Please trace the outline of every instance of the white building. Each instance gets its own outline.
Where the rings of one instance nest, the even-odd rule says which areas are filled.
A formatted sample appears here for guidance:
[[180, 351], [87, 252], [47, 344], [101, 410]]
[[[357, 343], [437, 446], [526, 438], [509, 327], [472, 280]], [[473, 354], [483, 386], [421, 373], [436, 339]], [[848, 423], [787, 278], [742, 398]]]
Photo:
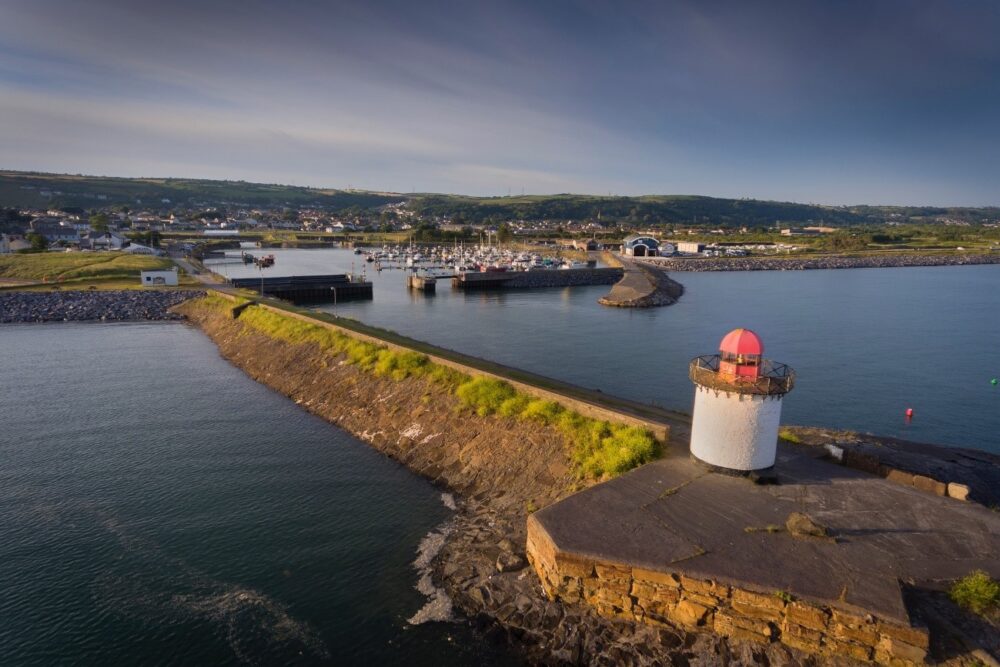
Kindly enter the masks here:
[[141, 285], [145, 287], [148, 286], [178, 286], [178, 277], [177, 268], [168, 270], [161, 270], [141, 271], [140, 276]]
[[122, 253], [132, 254], [157, 256], [165, 254], [164, 251], [148, 246], [147, 246], [133, 242], [122, 249]]
[[701, 243], [693, 242], [679, 242], [676, 247], [678, 252], [682, 254], [698, 254], [704, 251], [705, 245]]
[[690, 451], [694, 457], [716, 470], [740, 474], [759, 473], [773, 467], [775, 463], [782, 399], [793, 388], [795, 376], [790, 367], [763, 358], [763, 345], [755, 333], [747, 329], [735, 329], [725, 336], [720, 345], [719, 354], [697, 357], [691, 362], [689, 374], [696, 387], [695, 402], [692, 420]]
[[109, 232], [102, 233], [94, 232], [90, 234], [91, 247], [95, 250], [121, 250], [129, 240], [118, 232]]

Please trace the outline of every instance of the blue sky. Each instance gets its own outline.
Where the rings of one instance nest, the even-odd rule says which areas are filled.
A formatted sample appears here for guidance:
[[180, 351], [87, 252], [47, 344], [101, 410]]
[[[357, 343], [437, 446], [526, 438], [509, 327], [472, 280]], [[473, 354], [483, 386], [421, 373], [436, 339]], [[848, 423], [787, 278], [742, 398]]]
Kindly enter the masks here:
[[320, 186], [484, 194], [577, 192], [627, 194], [697, 194], [828, 203], [1000, 205], [1000, 2], [851, 0], [824, 2], [558, 2], [351, 2], [257, 1], [0, 0], [0, 168], [112, 175], [226, 178]]

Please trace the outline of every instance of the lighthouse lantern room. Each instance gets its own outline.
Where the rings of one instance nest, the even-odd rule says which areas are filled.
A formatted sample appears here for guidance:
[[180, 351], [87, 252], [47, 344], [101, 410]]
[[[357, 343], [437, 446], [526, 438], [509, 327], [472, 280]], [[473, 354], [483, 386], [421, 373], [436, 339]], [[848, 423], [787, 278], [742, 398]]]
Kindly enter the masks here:
[[689, 374], [696, 387], [690, 446], [692, 456], [719, 471], [743, 474], [764, 471], [774, 466], [782, 398], [794, 387], [795, 373], [789, 366], [764, 359], [764, 344], [752, 330], [739, 328], [728, 333], [721, 342], [718, 354], [697, 357], [690, 363]]

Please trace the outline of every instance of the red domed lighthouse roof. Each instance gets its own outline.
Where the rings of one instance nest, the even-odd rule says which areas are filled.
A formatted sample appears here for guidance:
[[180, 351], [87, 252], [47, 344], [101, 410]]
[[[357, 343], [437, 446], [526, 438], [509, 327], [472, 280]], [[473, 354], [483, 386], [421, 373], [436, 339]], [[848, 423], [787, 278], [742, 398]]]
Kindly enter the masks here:
[[763, 355], [764, 349], [763, 344], [758, 336], [752, 330], [741, 328], [737, 328], [728, 333], [722, 340], [720, 344], [720, 352], [738, 355]]

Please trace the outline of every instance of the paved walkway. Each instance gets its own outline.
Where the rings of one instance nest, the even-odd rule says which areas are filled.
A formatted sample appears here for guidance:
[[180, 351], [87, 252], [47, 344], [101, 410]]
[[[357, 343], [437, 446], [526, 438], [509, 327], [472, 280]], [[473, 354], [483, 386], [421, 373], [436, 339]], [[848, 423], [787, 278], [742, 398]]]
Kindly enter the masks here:
[[[777, 465], [780, 485], [758, 486], [747, 479], [707, 472], [684, 451], [647, 465], [611, 481], [588, 489], [533, 514], [560, 550], [597, 560], [610, 561], [767, 591], [786, 591], [797, 597], [832, 606], [850, 605], [887, 619], [909, 620], [899, 581], [922, 582], [954, 580], [980, 568], [1000, 578], [1000, 515], [979, 505], [937, 496], [815, 458], [815, 450], [782, 444]], [[768, 526], [783, 526], [791, 512], [803, 512], [829, 529], [836, 540], [793, 537], [786, 532], [768, 532]]]

